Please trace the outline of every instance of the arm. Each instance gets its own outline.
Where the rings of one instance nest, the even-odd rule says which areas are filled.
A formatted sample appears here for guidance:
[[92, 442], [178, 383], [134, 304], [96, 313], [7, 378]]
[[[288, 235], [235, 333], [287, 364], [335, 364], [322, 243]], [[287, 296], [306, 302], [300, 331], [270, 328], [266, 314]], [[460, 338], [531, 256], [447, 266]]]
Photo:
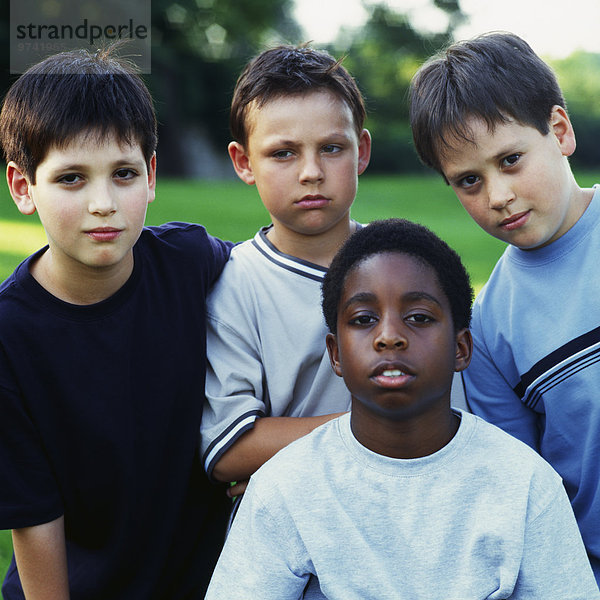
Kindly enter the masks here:
[[600, 594], [565, 490], [559, 484], [559, 489], [543, 512], [526, 526], [522, 560], [517, 581], [510, 600], [529, 600], [533, 598], [559, 598], [563, 600], [600, 600]]
[[228, 482], [246, 480], [265, 462], [290, 443], [309, 433], [317, 427], [342, 414], [334, 414], [312, 417], [266, 417], [256, 419], [253, 428], [243, 434], [223, 455], [215, 465], [212, 474], [215, 479], [222, 482]]
[[36, 526], [13, 530], [12, 535], [15, 558], [22, 586], [27, 600], [69, 600], [65, 535], [64, 530], [64, 518], [61, 517], [51, 522]]
[[463, 378], [468, 408], [475, 414], [499, 427], [539, 451], [539, 417], [535, 412], [521, 402], [510, 383], [511, 379], [518, 382], [519, 376], [515, 366], [511, 348], [505, 343], [499, 342], [492, 347], [488, 346], [482, 321], [486, 318], [481, 314], [481, 307], [476, 303], [473, 310], [472, 333], [474, 346], [471, 363], [463, 373]]
[[[206, 471], [214, 479], [225, 482], [245, 480], [279, 450], [332, 418], [349, 406], [350, 395], [339, 379], [339, 389], [343, 390], [344, 398], [329, 392], [338, 382], [331, 369], [322, 335], [322, 356], [315, 351], [312, 337], [320, 336], [322, 316], [317, 320], [312, 314], [299, 316], [300, 323], [286, 324], [287, 312], [275, 310], [276, 299], [255, 288], [257, 276], [248, 281], [247, 276], [254, 274], [245, 267], [236, 266], [238, 262], [235, 254], [209, 296], [207, 307], [207, 360], [205, 400], [201, 425], [202, 460]], [[309, 341], [297, 339], [302, 325], [306, 328]], [[307, 400], [310, 406], [302, 412], [298, 407]], [[282, 416], [299, 413], [307, 416], [294, 417]], [[320, 413], [332, 413], [325, 416], [313, 417]], [[327, 393], [327, 402], [320, 400]]]
[[300, 599], [311, 575], [312, 564], [292, 517], [288, 512], [286, 504], [273, 489], [272, 480], [267, 482], [269, 497], [264, 500], [257, 495], [257, 482], [253, 479], [244, 495], [212, 577], [205, 600], [245, 600], [258, 597], [262, 600], [295, 600]]

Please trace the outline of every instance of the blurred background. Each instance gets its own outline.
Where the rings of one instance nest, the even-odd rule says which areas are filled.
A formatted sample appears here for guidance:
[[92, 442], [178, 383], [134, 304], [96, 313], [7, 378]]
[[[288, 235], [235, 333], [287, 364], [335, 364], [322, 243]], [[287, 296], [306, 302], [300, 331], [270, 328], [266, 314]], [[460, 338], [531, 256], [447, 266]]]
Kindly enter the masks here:
[[[409, 80], [422, 61], [450, 41], [495, 29], [510, 30], [522, 36], [555, 68], [567, 99], [569, 111], [577, 134], [578, 148], [572, 162], [576, 169], [591, 170], [600, 167], [600, 37], [596, 28], [600, 20], [600, 2], [584, 0], [505, 0], [501, 3], [485, 0], [151, 0], [152, 68], [145, 78], [155, 99], [160, 124], [158, 156], [161, 176], [222, 179], [234, 176], [225, 150], [229, 139], [227, 110], [238, 73], [250, 57], [275, 44], [312, 41], [312, 46], [330, 51], [336, 58], [344, 56], [344, 64], [357, 80], [365, 96], [369, 115], [367, 125], [375, 141], [368, 174], [420, 172], [421, 168], [412, 149], [407, 117], [406, 92]], [[2, 96], [16, 76], [9, 75], [9, 0], [0, 0], [0, 92]], [[57, 0], [39, 0], [41, 4]]]

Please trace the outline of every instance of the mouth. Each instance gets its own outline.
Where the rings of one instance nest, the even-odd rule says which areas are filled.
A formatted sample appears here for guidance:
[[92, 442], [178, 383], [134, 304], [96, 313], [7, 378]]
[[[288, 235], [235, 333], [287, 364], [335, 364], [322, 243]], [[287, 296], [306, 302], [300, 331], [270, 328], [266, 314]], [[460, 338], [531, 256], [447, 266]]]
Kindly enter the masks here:
[[530, 215], [530, 211], [528, 210], [510, 216], [501, 221], [499, 225], [503, 230], [511, 231], [519, 228], [526, 224], [528, 220]]
[[322, 208], [326, 206], [330, 203], [329, 199], [321, 195], [306, 195], [296, 202], [296, 205], [304, 209], [317, 209]]
[[386, 363], [380, 365], [375, 369], [370, 377], [378, 386], [386, 388], [395, 388], [402, 387], [406, 385], [415, 378], [415, 375], [410, 372], [405, 366], [393, 363]]
[[118, 238], [122, 231], [123, 230], [111, 227], [99, 227], [85, 232], [87, 236], [91, 238], [95, 241], [102, 242], [106, 242], [113, 241]]

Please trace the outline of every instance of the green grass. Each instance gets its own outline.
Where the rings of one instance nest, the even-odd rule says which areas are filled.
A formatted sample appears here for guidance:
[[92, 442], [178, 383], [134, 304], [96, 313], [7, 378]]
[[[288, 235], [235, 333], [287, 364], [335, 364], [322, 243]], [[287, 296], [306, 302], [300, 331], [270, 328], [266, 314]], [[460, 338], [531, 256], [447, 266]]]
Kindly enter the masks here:
[[[394, 216], [407, 218], [428, 226], [449, 243], [461, 256], [471, 276], [474, 287], [478, 290], [487, 279], [494, 265], [504, 248], [504, 244], [483, 232], [472, 220], [460, 205], [451, 189], [437, 176], [365, 176], [360, 177], [358, 196], [352, 210], [353, 218], [364, 223], [376, 219]], [[210, 233], [223, 238], [238, 241], [252, 237], [259, 227], [269, 222], [269, 217], [259, 199], [255, 187], [247, 186], [237, 180], [220, 182], [165, 180], [158, 180], [157, 197], [148, 209], [147, 224], [157, 224], [172, 220], [190, 221], [204, 224]], [[0, 281], [4, 280], [21, 260], [45, 243], [45, 236], [36, 216], [23, 216], [16, 209], [5, 187], [0, 190]], [[579, 174], [578, 181], [583, 186], [590, 186], [600, 178], [591, 174]]]
[[[454, 247], [463, 258], [476, 287], [480, 287], [487, 278], [492, 267], [502, 251], [503, 244], [491, 238], [478, 228], [462, 208], [449, 188], [437, 177], [406, 176], [402, 177], [375, 177], [363, 176], [360, 180], [358, 197], [352, 209], [353, 217], [363, 223], [379, 218], [401, 216], [427, 225]], [[255, 188], [236, 181], [219, 182], [159, 180], [156, 201], [149, 206], [147, 224], [157, 224], [170, 220], [194, 221], [204, 224], [210, 233], [226, 239], [238, 241], [252, 237], [259, 227], [269, 222], [269, 217], [260, 201]], [[0, 280], [5, 279], [22, 259], [45, 243], [44, 233], [36, 216], [23, 216], [17, 211], [6, 190], [0, 191]]]
[[[484, 233], [470, 218], [457, 201], [452, 191], [437, 177], [404, 176], [372, 177], [365, 175], [360, 180], [358, 197], [351, 213], [356, 220], [365, 223], [378, 218], [402, 217], [427, 225], [449, 243], [461, 256], [470, 274], [475, 288], [479, 289], [484, 284], [505, 245]], [[159, 180], [156, 201], [149, 207], [147, 224], [157, 224], [171, 220], [191, 221], [204, 224], [210, 233], [226, 239], [239, 241], [252, 237], [259, 227], [268, 223], [269, 218], [257, 195], [256, 189], [235, 181], [220, 182]], [[45, 237], [37, 217], [25, 217], [18, 212], [4, 186], [0, 192], [0, 280], [4, 280], [21, 260], [45, 243]], [[0, 532], [0, 580], [6, 571], [12, 553], [10, 531]], [[583, 186], [590, 186], [600, 179], [592, 174], [580, 174], [577, 181]]]

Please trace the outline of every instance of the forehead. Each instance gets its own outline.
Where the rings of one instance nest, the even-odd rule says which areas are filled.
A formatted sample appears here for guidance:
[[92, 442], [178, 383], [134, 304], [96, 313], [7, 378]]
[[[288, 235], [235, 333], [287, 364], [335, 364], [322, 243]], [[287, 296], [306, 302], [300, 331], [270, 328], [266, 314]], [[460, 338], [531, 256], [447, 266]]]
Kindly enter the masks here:
[[307, 119], [312, 122], [321, 121], [331, 123], [332, 127], [350, 128], [354, 130], [354, 121], [351, 109], [343, 99], [328, 89], [318, 89], [303, 93], [278, 95], [261, 104], [256, 98], [248, 106], [246, 113], [246, 122], [249, 134], [282, 129], [293, 129], [297, 127], [306, 127]]
[[416, 292], [424, 292], [434, 297], [440, 304], [447, 303], [445, 296], [441, 288], [436, 271], [422, 258], [401, 252], [385, 252], [371, 255], [353, 266], [348, 273], [343, 285], [342, 298], [348, 298], [358, 293], [368, 293], [377, 297], [390, 295], [396, 297]]
[[88, 162], [96, 164], [99, 160], [103, 161], [126, 160], [144, 160], [142, 149], [138, 142], [129, 143], [120, 138], [113, 132], [102, 133], [98, 131], [91, 130], [82, 132], [67, 142], [59, 145], [55, 144], [49, 148], [43, 160], [39, 166], [58, 165], [62, 163], [76, 161], [79, 165]]

